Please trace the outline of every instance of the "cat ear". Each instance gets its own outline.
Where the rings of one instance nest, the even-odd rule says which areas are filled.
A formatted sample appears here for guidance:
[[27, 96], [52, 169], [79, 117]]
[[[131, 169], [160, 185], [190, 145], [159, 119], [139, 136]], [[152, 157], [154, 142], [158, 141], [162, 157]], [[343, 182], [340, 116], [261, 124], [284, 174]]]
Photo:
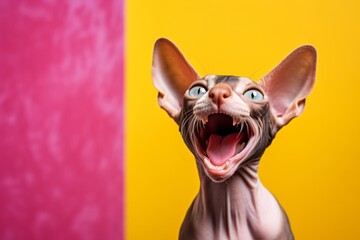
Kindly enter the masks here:
[[183, 95], [192, 82], [200, 78], [198, 75], [175, 45], [167, 39], [161, 38], [155, 44], [153, 56], [152, 71], [152, 78], [155, 86], [159, 92], [158, 97], [158, 103], [161, 108], [163, 108], [178, 124], [182, 105]]
[[316, 50], [311, 46], [306, 45], [299, 48], [294, 51], [273, 70], [263, 78], [261, 79], [259, 83], [264, 89], [269, 98], [270, 107], [275, 119], [278, 129], [285, 125], [295, 117], [301, 114], [305, 105], [305, 99], [310, 93], [314, 85], [316, 68]]

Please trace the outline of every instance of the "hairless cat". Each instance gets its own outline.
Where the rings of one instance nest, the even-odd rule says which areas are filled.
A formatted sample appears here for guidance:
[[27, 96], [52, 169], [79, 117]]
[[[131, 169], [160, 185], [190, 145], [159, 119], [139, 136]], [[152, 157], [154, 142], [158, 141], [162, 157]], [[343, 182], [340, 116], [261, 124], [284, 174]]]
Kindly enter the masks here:
[[294, 239], [286, 213], [275, 198], [262, 184], [258, 175], [259, 161], [266, 148], [270, 145], [277, 132], [292, 119], [302, 113], [305, 105], [305, 99], [309, 94], [314, 84], [316, 67], [316, 52], [313, 47], [306, 45], [297, 49], [257, 83], [245, 77], [210, 75], [200, 77], [174, 44], [163, 37], [156, 42], [154, 50], [152, 70], [153, 82], [158, 91], [158, 103], [177, 123], [184, 141], [195, 157], [200, 179], [200, 189], [186, 215], [180, 230], [179, 239], [189, 240], [198, 239], [204, 240], [221, 239], [270, 239]]

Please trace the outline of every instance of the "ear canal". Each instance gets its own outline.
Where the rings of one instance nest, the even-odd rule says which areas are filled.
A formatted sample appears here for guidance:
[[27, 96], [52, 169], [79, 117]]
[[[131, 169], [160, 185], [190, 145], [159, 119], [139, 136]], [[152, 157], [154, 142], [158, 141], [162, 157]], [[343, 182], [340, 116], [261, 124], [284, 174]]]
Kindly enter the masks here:
[[164, 38], [160, 38], [155, 44], [153, 56], [152, 71], [152, 77], [153, 83], [159, 92], [158, 97], [158, 102], [161, 108], [162, 108], [178, 123], [182, 105], [182, 99], [185, 92], [192, 82], [200, 78], [199, 76], [175, 45], [170, 41]]
[[270, 107], [276, 121], [278, 129], [285, 125], [295, 117], [301, 114], [305, 105], [305, 99], [310, 93], [314, 85], [316, 68], [316, 50], [311, 46], [307, 45], [299, 48], [294, 51], [273, 70], [263, 78], [261, 79], [259, 83], [264, 89], [269, 99]]

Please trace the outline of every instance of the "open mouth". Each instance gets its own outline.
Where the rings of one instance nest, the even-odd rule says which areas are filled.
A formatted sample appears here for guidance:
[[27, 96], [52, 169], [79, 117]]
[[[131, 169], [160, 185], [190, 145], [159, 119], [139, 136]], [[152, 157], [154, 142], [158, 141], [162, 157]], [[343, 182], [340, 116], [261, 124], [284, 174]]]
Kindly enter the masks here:
[[235, 123], [231, 116], [224, 114], [212, 114], [208, 116], [208, 122], [202, 127], [201, 127], [197, 133], [197, 139], [196, 150], [203, 162], [207, 173], [216, 178], [227, 178], [228, 176], [233, 174], [237, 167], [248, 154], [253, 144], [253, 132], [250, 127], [246, 122]]

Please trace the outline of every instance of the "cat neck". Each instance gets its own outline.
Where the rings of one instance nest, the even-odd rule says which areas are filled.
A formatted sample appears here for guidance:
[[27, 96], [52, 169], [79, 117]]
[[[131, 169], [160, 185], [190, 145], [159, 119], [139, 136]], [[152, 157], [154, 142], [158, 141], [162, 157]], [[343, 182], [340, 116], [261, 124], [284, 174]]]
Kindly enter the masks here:
[[[183, 224], [181, 231], [181, 239], [209, 239], [208, 236], [218, 236], [213, 239], [263, 239], [267, 239], [270, 235], [277, 239], [276, 236], [280, 236], [284, 228], [284, 223], [287, 222], [286, 217], [273, 195], [263, 186], [258, 177], [258, 163], [254, 163], [240, 168], [232, 177], [225, 181], [220, 183], [214, 182], [200, 172], [200, 190], [188, 212]], [[211, 230], [212, 234], [207, 235]], [[292, 238], [283, 238], [287, 240]]]
[[256, 209], [256, 203], [254, 202], [259, 192], [264, 188], [259, 179], [258, 174], [258, 163], [252, 163], [237, 170], [232, 177], [223, 182], [218, 183], [211, 180], [203, 174], [200, 174], [200, 190], [197, 199], [203, 209], [209, 213], [209, 209], [216, 215], [238, 212], [243, 213], [245, 209], [248, 210]]

